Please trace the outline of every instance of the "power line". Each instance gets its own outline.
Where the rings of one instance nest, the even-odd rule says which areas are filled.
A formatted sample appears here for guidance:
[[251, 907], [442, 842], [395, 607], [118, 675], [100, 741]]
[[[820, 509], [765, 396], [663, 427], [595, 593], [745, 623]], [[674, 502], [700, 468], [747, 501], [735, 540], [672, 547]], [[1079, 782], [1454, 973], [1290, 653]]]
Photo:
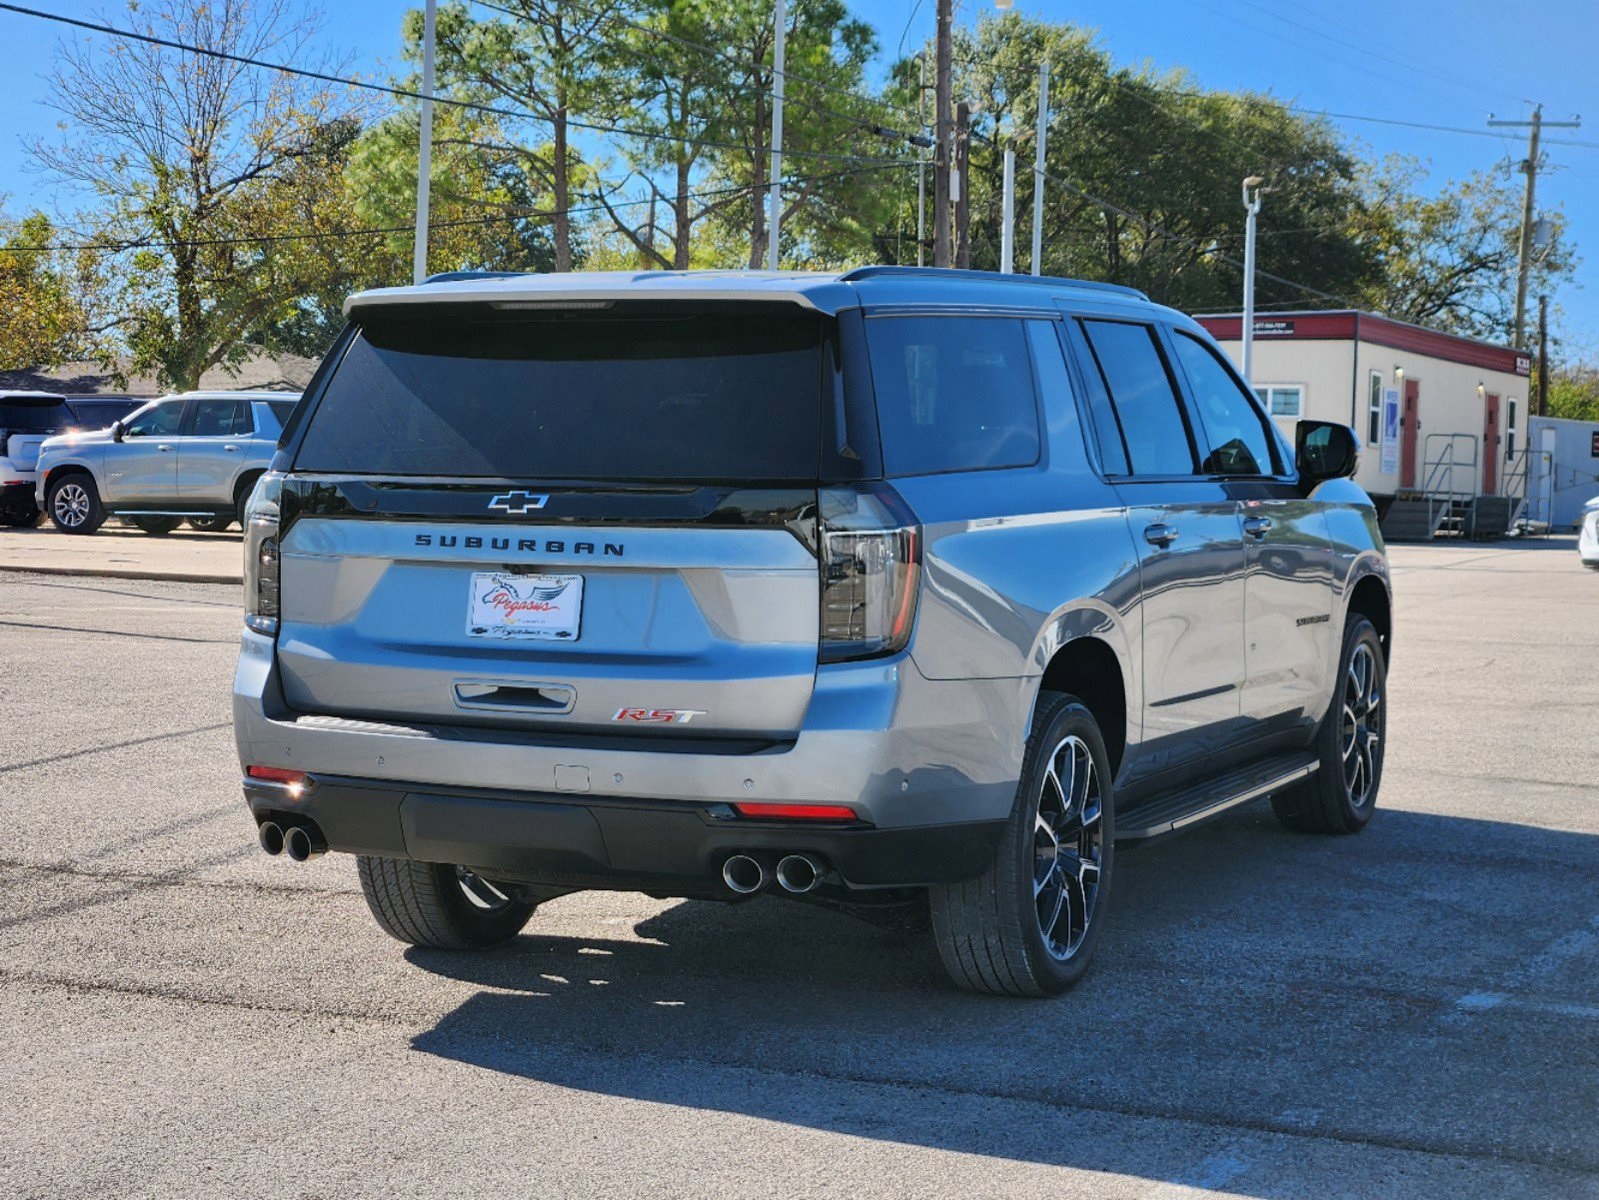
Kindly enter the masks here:
[[[335, 240], [347, 238], [382, 236], [413, 232], [414, 224], [353, 229], [174, 240], [132, 239], [123, 241], [26, 245], [0, 245], [0, 253], [42, 253], [87, 251], [117, 253], [138, 249], [164, 249]], [[559, 210], [514, 208], [488, 216], [429, 222], [429, 230], [484, 226], [505, 221], [551, 219]], [[832, 172], [821, 175], [791, 177], [783, 181], [785, 186], [798, 187], [861, 173], [915, 166], [915, 162], [897, 162]], [[761, 193], [766, 185], [744, 184], [688, 192], [687, 199], [702, 200], [740, 193]], [[660, 202], [652, 197], [607, 204], [597, 204], [565, 209], [567, 215], [584, 215]]]
[[[437, 95], [430, 97], [413, 90], [267, 61], [148, 34], [7, 3], [0, 2], [0, 11], [8, 11], [111, 36], [300, 77], [420, 101], [430, 99], [438, 103], [498, 116], [547, 122], [548, 118], [538, 114]], [[738, 150], [753, 154], [757, 150], [749, 145], [664, 132], [635, 130], [616, 125], [566, 118], [566, 124], [573, 128], [647, 140], [689, 144], [704, 148]], [[891, 160], [881, 156], [847, 155], [821, 151], [792, 151], [792, 156], [831, 161], [866, 163], [915, 160]]]

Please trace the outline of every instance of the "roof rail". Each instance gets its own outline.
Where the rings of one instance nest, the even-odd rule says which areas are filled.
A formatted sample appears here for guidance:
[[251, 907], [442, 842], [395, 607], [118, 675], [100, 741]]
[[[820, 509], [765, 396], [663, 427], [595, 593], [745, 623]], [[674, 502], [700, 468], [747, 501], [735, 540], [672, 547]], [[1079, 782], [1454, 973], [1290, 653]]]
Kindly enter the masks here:
[[433, 274], [421, 281], [425, 285], [452, 282], [501, 278], [517, 278], [530, 273], [527, 272], [490, 270], [462, 270]]
[[897, 265], [872, 265], [852, 269], [840, 277], [841, 283], [888, 276], [913, 277], [934, 280], [1022, 283], [1043, 286], [1081, 288], [1123, 295], [1147, 301], [1149, 296], [1140, 290], [1122, 285], [1057, 277], [1010, 274], [964, 269], [918, 267]]

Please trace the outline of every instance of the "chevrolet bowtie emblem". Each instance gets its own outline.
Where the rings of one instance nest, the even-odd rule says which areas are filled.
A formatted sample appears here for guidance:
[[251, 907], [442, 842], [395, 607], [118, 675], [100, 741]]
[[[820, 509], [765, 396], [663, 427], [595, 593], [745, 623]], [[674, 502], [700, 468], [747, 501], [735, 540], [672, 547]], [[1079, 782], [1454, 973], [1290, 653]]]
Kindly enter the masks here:
[[524, 491], [511, 491], [492, 498], [486, 507], [491, 510], [500, 510], [510, 514], [524, 514], [533, 510], [542, 509], [550, 497], [546, 494], [535, 494]]

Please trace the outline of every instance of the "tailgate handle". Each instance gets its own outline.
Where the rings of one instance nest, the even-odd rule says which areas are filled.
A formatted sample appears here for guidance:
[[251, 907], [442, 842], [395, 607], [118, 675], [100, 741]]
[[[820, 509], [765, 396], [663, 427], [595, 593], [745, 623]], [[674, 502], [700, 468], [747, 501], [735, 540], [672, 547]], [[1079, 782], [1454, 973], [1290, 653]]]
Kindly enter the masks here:
[[456, 705], [461, 708], [499, 711], [532, 712], [549, 715], [569, 713], [575, 705], [575, 689], [567, 685], [544, 683], [504, 683], [466, 680], [456, 682], [453, 691]]

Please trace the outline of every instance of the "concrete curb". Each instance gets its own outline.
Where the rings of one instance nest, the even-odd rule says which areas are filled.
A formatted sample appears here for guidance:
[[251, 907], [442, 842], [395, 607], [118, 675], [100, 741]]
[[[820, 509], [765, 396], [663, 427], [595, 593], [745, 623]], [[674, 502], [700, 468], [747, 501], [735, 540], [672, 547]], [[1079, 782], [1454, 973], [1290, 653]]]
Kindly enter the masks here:
[[123, 568], [102, 566], [90, 567], [71, 567], [56, 565], [22, 565], [0, 564], [0, 571], [6, 572], [138, 580], [242, 585], [242, 574], [230, 575], [200, 572], [168, 571], [144, 568]]

